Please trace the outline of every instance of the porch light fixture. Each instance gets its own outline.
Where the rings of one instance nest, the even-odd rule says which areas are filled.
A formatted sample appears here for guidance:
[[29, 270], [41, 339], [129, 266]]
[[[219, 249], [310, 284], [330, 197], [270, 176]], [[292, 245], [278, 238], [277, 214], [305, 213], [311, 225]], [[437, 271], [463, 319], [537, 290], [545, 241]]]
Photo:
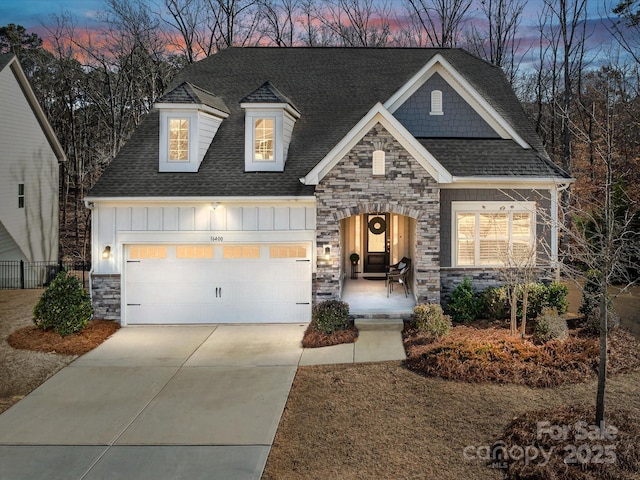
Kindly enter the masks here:
[[212, 202], [210, 205], [211, 210], [216, 210], [216, 209], [219, 205], [219, 203], [217, 202]]
[[327, 262], [328, 261], [331, 259], [331, 246], [332, 245], [328, 244], [324, 246], [324, 258]]
[[102, 258], [105, 259], [109, 259], [111, 256], [111, 246], [107, 245], [104, 249], [102, 253]]

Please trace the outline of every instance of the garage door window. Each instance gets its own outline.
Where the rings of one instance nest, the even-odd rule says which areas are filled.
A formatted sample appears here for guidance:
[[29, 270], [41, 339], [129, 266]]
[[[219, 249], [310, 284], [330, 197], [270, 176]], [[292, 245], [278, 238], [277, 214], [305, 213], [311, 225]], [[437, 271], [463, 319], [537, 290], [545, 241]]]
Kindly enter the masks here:
[[213, 258], [213, 246], [188, 245], [183, 246], [178, 246], [177, 248], [176, 255], [178, 259], [209, 259]]
[[252, 245], [236, 245], [232, 246], [225, 246], [223, 250], [223, 257], [226, 259], [239, 259], [256, 258], [260, 258], [260, 247]]
[[283, 246], [279, 245], [274, 245], [270, 247], [270, 258], [307, 258], [307, 248], [303, 245], [287, 245]]
[[166, 248], [163, 246], [131, 246], [129, 249], [129, 259], [162, 259], [166, 258]]

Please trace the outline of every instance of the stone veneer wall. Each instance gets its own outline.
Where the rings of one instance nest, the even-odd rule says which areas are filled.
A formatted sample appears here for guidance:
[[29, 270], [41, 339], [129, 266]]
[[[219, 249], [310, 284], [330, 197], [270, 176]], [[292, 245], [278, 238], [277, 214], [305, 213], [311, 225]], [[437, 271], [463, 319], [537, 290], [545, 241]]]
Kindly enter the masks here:
[[[489, 270], [465, 268], [446, 268], [441, 271], [441, 297], [440, 302], [444, 308], [449, 300], [452, 293], [458, 284], [462, 283], [465, 276], [470, 278], [472, 285], [476, 291], [481, 291], [489, 287], [500, 286], [505, 284], [500, 270]], [[538, 267], [539, 269], [535, 277], [537, 281], [552, 281], [554, 278], [554, 273], [552, 267]]]
[[[317, 209], [316, 214], [318, 257], [317, 271], [313, 283], [314, 302], [330, 299], [339, 299], [341, 290], [340, 251], [340, 220], [357, 214], [376, 212], [389, 212], [407, 216], [415, 219], [416, 258], [412, 258], [414, 294], [418, 302], [438, 302], [440, 298], [440, 221], [439, 188], [436, 182], [420, 164], [404, 149], [382, 125], [376, 124], [354, 147], [321, 181], [316, 188]], [[386, 153], [386, 175], [374, 177], [372, 173], [373, 140], [385, 142], [383, 149]], [[322, 248], [329, 243], [332, 249], [330, 261], [323, 260]]]
[[91, 291], [92, 289], [92, 299], [94, 311], [94, 318], [99, 319], [121, 321], [121, 278], [120, 274], [94, 274], [92, 276]]

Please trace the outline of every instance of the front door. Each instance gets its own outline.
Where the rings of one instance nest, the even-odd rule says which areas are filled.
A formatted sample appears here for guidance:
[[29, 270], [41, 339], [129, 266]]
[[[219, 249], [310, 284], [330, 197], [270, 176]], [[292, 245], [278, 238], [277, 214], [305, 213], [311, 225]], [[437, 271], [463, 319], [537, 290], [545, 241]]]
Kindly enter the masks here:
[[366, 251], [364, 269], [364, 273], [385, 273], [389, 258], [389, 244], [388, 240], [389, 220], [388, 214], [374, 214], [366, 214], [367, 228], [365, 238]]

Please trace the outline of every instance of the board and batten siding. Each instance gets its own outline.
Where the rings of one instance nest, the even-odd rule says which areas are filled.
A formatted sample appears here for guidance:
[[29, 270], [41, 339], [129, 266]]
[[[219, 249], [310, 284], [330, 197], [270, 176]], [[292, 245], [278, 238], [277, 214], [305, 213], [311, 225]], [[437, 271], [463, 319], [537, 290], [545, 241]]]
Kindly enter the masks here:
[[[0, 229], [0, 260], [56, 261], [58, 256], [58, 160], [30, 104], [25, 95], [11, 66], [7, 66], [0, 73], [0, 167], [0, 222], [4, 228]], [[24, 184], [24, 208], [18, 208], [18, 184]]]
[[237, 234], [228, 238], [242, 238], [244, 242], [254, 243], [267, 241], [276, 242], [294, 241], [293, 239], [313, 239], [316, 225], [314, 202], [301, 202], [266, 204], [220, 204], [214, 210], [210, 203], [160, 205], [156, 204], [126, 205], [95, 201], [92, 212], [93, 268], [95, 273], [120, 273], [119, 261], [103, 261], [101, 251], [108, 245], [112, 247], [112, 255], [117, 255], [127, 239], [134, 237], [143, 238], [145, 243], [202, 243], [203, 239], [225, 233]]

